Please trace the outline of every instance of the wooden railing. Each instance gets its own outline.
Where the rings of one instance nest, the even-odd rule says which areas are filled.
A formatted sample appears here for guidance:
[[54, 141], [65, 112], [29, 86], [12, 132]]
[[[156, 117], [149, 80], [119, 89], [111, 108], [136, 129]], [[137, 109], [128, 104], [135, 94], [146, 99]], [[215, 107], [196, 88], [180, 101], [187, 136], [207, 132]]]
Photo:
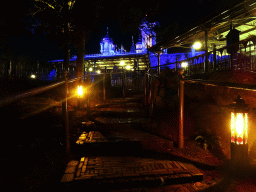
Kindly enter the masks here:
[[[90, 93], [97, 87], [102, 89], [102, 99], [106, 101], [106, 93], [109, 91], [114, 91], [111, 89], [107, 89], [113, 86], [110, 82], [112, 82], [113, 76], [117, 75], [121, 78], [120, 82], [121, 82], [120, 87], [122, 92], [122, 96], [126, 95], [128, 89], [135, 88], [137, 92], [142, 92], [144, 89], [144, 72], [142, 71], [128, 72], [123, 70], [123, 71], [115, 73], [106, 73], [106, 69], [105, 72], [101, 74], [93, 74], [87, 73], [86, 75], [75, 78], [69, 79], [67, 78], [67, 74], [64, 74], [64, 80], [57, 82], [41, 87], [36, 88], [22, 93], [4, 98], [0, 102], [0, 107], [8, 105], [14, 102], [18, 102], [26, 98], [51, 90], [60, 86], [63, 86], [61, 96], [62, 94], [62, 113], [64, 121], [64, 124], [66, 132], [66, 151], [68, 155], [70, 152], [70, 142], [69, 129], [68, 106], [68, 102], [69, 98], [75, 98], [68, 95], [68, 91], [70, 93], [70, 89], [75, 88], [74, 84], [86, 84], [91, 90], [87, 91]], [[87, 94], [84, 99], [87, 100], [87, 115], [90, 115], [90, 99], [91, 94]]]

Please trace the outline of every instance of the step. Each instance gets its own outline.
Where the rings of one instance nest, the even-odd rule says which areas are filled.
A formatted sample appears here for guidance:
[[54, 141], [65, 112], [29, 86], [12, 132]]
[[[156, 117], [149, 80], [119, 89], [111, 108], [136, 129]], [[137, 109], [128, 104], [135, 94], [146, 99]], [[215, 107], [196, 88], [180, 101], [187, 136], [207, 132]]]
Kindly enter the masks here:
[[139, 106], [139, 108], [143, 107], [143, 104], [142, 103], [128, 102], [113, 102], [111, 103], [97, 104], [96, 103], [95, 108], [131, 108], [135, 107], [133, 108], [138, 108]]
[[203, 174], [192, 164], [180, 161], [176, 159], [165, 158], [161, 159], [142, 157], [120, 156], [100, 156], [90, 157], [84, 156], [79, 160], [71, 160], [68, 164], [65, 172], [61, 180], [62, 186], [70, 186], [71, 188], [84, 186], [89, 187], [109, 187], [112, 189], [116, 187], [120, 189], [120, 186], [125, 188], [146, 187], [159, 187], [164, 185], [168, 185], [189, 183], [198, 182], [203, 180]]

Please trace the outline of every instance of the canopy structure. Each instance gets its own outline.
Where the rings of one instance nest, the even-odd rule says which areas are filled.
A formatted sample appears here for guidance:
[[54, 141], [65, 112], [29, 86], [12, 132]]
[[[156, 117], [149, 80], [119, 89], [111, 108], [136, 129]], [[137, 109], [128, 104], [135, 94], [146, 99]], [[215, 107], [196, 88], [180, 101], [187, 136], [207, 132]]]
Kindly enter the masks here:
[[217, 49], [222, 47], [227, 46], [227, 36], [231, 29], [236, 29], [239, 33], [239, 41], [244, 40], [253, 36], [256, 36], [256, 4], [255, 0], [246, 0], [241, 3], [227, 10], [222, 12], [211, 18], [205, 19], [198, 25], [174, 38], [169, 38], [161, 41], [154, 46], [149, 49], [153, 52], [158, 52], [167, 48], [178, 47], [189, 48], [197, 41], [201, 42], [205, 50], [210, 51], [214, 50], [213, 49], [215, 45]]

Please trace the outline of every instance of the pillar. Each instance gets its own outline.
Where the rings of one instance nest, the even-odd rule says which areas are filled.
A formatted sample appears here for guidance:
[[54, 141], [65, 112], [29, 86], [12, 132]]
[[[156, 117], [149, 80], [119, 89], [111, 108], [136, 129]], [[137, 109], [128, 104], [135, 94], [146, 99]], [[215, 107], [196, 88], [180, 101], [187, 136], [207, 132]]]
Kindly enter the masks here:
[[160, 52], [156, 53], [159, 55], [157, 55], [158, 59], [158, 68], [157, 73], [158, 71], [158, 77], [160, 74]]
[[204, 67], [204, 71], [205, 73], [209, 72], [209, 68], [208, 55], [208, 28], [205, 28], [205, 58]]

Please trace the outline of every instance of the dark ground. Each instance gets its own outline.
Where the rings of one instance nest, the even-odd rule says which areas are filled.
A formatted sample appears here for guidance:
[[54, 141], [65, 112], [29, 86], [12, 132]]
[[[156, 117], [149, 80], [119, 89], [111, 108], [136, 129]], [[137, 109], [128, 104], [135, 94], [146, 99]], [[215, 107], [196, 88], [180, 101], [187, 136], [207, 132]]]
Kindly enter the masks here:
[[[1, 160], [2, 170], [0, 174], [0, 182], [3, 187], [7, 185], [9, 189], [19, 186], [20, 191], [37, 191], [44, 186], [53, 183], [58, 183], [62, 177], [66, 164], [68, 160], [65, 155], [65, 138], [63, 124], [63, 120], [61, 115], [60, 94], [57, 88], [54, 92], [48, 92], [1, 108], [2, 131], [1, 138]], [[230, 161], [229, 132], [229, 112], [225, 107], [220, 107], [210, 101], [198, 101], [189, 99], [185, 101], [185, 120], [184, 124], [185, 142], [185, 147], [181, 150], [175, 147], [168, 153], [190, 160], [204, 173], [204, 183], [198, 183], [198, 185], [206, 185], [214, 182], [214, 186], [204, 191], [255, 191], [256, 182], [253, 175], [245, 173], [235, 176], [230, 173], [227, 168]], [[151, 130], [145, 130], [159, 135], [163, 135], [177, 142], [177, 129], [174, 128], [178, 117], [169, 112], [163, 119], [163, 121], [155, 121], [159, 129]], [[41, 84], [33, 82], [19, 81], [20, 85], [16, 87], [15, 81], [12, 80], [7, 83], [1, 78], [1, 95], [2, 97], [33, 88]], [[80, 122], [75, 122], [75, 117], [85, 113], [77, 110], [73, 110], [76, 105], [76, 101], [71, 99], [69, 103], [69, 108], [70, 118], [74, 125]], [[202, 135], [206, 141], [206, 145], [195, 141], [195, 136]], [[50, 106], [54, 106], [40, 113], [33, 113], [33, 111]], [[94, 105], [100, 101], [100, 97], [94, 97], [91, 103]], [[253, 163], [255, 154], [252, 149], [249, 154]], [[169, 191], [167, 185], [165, 189], [153, 189], [149, 191]], [[254, 125], [253, 116], [251, 118], [251, 124]], [[122, 93], [116, 90], [117, 96]], [[18, 118], [25, 115], [25, 119]], [[77, 126], [73, 126], [74, 131]]]

